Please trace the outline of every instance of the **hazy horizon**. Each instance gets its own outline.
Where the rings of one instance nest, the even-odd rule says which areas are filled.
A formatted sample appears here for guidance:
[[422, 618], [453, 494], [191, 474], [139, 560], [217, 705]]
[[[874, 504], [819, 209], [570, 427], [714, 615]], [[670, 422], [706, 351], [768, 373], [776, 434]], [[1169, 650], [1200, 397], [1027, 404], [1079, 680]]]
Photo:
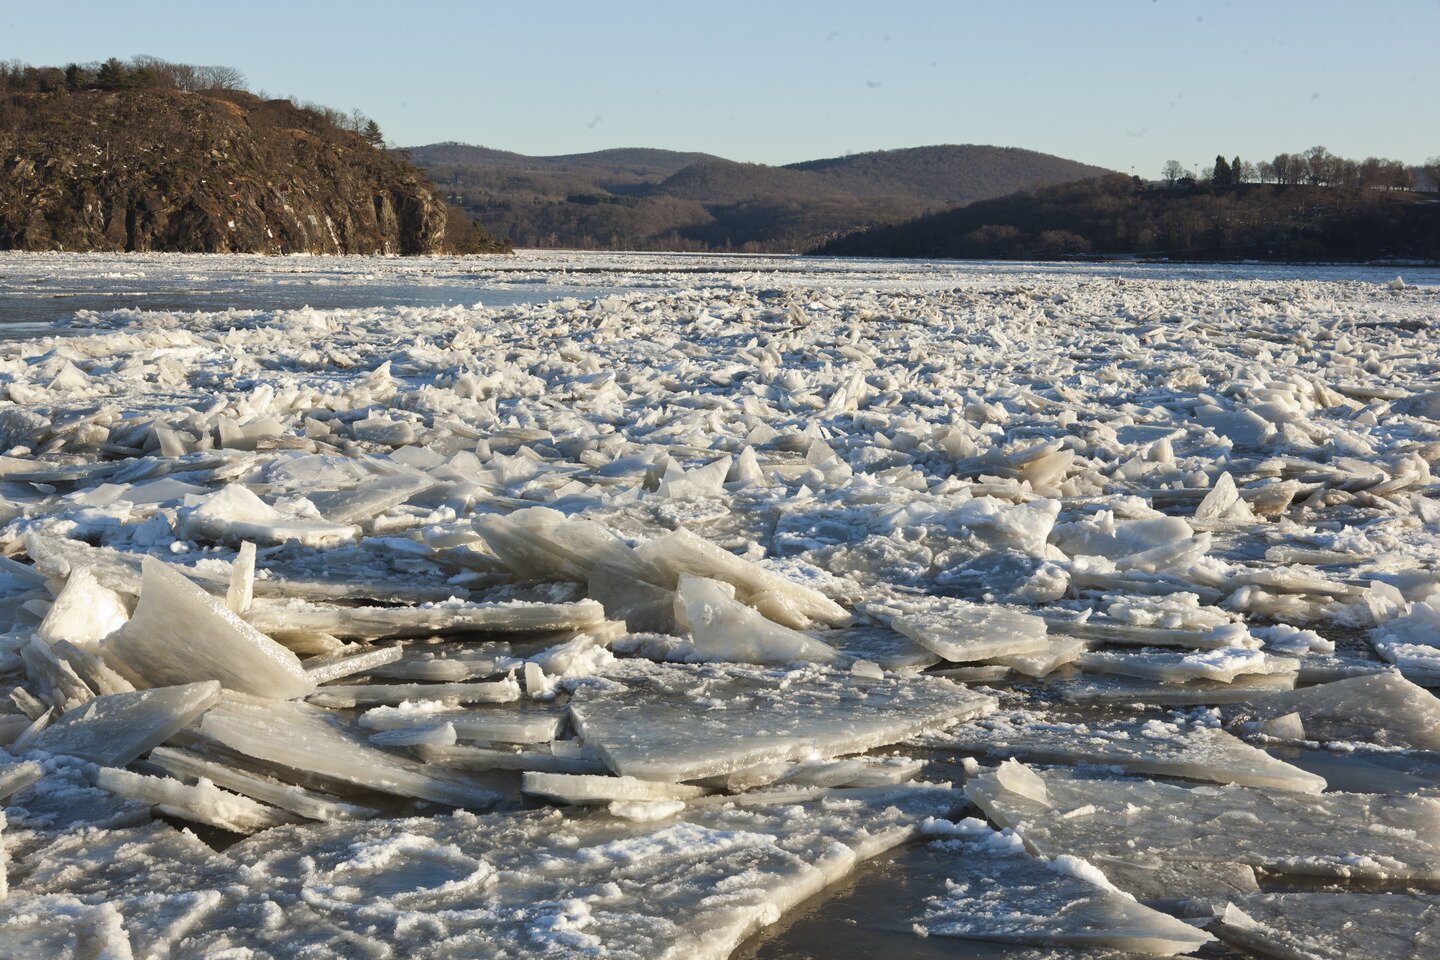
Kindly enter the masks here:
[[1434, 100], [1423, 70], [1440, 29], [1440, 2], [1395, 0], [1358, 10], [1337, 0], [1245, 6], [1154, 0], [1121, 0], [1084, 6], [1048, 1], [1017, 5], [891, 3], [879, 12], [864, 3], [733, 4], [724, 13], [639, 0], [604, 6], [566, 2], [529, 7], [445, 2], [410, 4], [401, 18], [391, 4], [252, 4], [243, 17], [161, 0], [135, 8], [83, 2], [48, 8], [14, 6], [0, 11], [0, 58], [58, 64], [146, 54], [188, 62], [229, 64], [245, 72], [253, 88], [368, 113], [395, 144], [472, 143], [529, 155], [562, 155], [628, 146], [710, 153], [740, 161], [778, 164], [878, 150], [951, 143], [1015, 146], [1153, 178], [1168, 158], [1201, 167], [1219, 153], [1259, 159], [1320, 144], [1343, 156], [1379, 155], [1416, 163], [1440, 152], [1427, 118]]

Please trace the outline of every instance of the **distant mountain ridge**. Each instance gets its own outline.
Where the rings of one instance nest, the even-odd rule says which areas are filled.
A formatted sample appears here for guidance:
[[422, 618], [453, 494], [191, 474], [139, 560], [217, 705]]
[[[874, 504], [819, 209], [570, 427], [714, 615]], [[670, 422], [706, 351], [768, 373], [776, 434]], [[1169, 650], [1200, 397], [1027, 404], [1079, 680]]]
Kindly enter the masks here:
[[739, 162], [707, 154], [642, 148], [622, 148], [579, 154], [533, 157], [476, 145], [441, 143], [411, 148], [406, 152], [457, 205], [517, 246], [603, 249], [735, 250], [761, 252], [799, 252], [858, 229], [897, 223], [935, 211], [1032, 188], [1106, 174], [1106, 169], [1021, 148], [980, 145], [941, 145], [870, 152], [777, 166]]

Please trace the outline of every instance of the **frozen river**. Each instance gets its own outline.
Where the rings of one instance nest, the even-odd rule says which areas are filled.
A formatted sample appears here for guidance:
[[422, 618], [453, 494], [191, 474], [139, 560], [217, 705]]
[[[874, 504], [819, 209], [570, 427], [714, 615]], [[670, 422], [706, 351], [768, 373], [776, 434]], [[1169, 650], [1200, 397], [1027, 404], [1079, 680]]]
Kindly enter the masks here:
[[1418, 960], [1440, 943], [1440, 528], [1440, 270], [1335, 266], [977, 263], [528, 252], [512, 257], [421, 259], [0, 254], [0, 957], [410, 957], [1078, 960], [1081, 956], [1287, 956]]

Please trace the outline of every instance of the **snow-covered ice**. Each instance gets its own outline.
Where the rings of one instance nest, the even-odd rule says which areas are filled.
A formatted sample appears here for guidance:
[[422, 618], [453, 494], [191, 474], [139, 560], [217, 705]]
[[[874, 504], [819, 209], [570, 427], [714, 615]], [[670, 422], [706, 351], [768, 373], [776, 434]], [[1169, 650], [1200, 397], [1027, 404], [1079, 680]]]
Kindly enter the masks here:
[[[0, 749], [0, 946], [27, 956], [722, 957], [785, 911], [922, 829], [955, 857], [911, 914], [882, 917], [889, 930], [1173, 954], [1201, 949], [1209, 931], [1237, 949], [1319, 956], [1399, 955], [1395, 942], [1432, 943], [1428, 888], [1440, 886], [1440, 804], [1415, 775], [1335, 789], [1353, 759], [1369, 771], [1433, 767], [1440, 663], [1440, 343], [1440, 276], [1356, 268], [921, 263], [633, 254], [524, 253], [510, 260], [0, 255], [0, 292], [156, 292], [182, 304], [210, 285], [242, 292], [231, 309], [83, 311], [0, 342]], [[1325, 891], [1261, 892], [1262, 878], [1322, 877]], [[958, 823], [960, 778], [989, 821]], [[1394, 936], [1346, 922], [1369, 911], [1391, 918]]]

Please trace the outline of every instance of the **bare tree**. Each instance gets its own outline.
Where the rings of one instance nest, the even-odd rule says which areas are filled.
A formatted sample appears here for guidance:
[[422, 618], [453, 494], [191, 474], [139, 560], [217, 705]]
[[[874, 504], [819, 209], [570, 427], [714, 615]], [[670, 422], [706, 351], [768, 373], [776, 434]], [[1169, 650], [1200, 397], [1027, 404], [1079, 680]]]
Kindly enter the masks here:
[[1179, 179], [1185, 176], [1185, 169], [1179, 161], [1171, 159], [1166, 162], [1162, 172], [1162, 176], [1167, 186], [1174, 187]]

